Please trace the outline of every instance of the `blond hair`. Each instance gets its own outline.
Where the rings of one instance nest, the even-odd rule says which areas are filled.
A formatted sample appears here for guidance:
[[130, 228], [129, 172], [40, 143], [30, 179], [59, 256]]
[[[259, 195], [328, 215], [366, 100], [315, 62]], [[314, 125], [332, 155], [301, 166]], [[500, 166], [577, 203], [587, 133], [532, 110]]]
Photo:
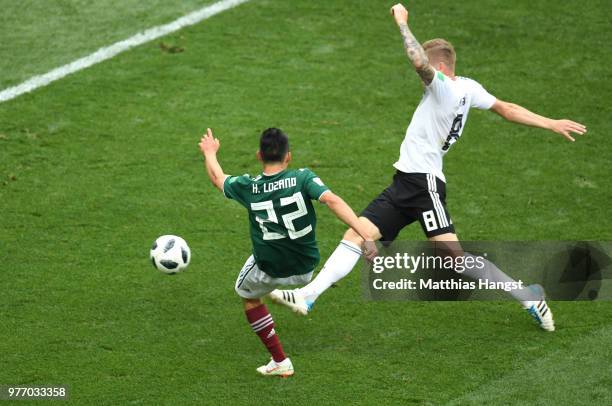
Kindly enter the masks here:
[[453, 71], [455, 70], [456, 54], [453, 46], [448, 40], [437, 38], [425, 42], [422, 46], [428, 57], [431, 64], [435, 64], [442, 62], [446, 65]]

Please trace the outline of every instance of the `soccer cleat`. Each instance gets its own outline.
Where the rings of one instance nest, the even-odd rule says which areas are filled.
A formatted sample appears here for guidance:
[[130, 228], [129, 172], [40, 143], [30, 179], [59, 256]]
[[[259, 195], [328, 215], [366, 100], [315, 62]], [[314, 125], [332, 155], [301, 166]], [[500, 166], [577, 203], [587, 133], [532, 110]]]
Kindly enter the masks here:
[[283, 305], [288, 307], [296, 313], [303, 315], [307, 315], [312, 308], [314, 304], [313, 302], [307, 302], [303, 295], [299, 291], [299, 289], [289, 290], [280, 290], [276, 289], [269, 294], [269, 296], [273, 302]]
[[530, 303], [525, 308], [529, 313], [538, 323], [541, 328], [545, 330], [550, 332], [555, 331], [555, 327], [552, 313], [549, 308], [544, 299], [541, 300], [528, 302]]
[[268, 376], [277, 376], [285, 378], [292, 376], [294, 373], [294, 369], [290, 359], [286, 357], [284, 360], [278, 363], [271, 359], [269, 363], [265, 365], [258, 367], [257, 370], [261, 375]]

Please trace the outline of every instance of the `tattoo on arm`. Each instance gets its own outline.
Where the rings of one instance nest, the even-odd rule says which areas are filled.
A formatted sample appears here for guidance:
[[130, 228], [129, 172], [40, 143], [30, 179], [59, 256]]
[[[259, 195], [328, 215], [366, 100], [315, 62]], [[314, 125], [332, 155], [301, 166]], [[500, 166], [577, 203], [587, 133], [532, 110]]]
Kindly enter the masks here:
[[399, 26], [404, 42], [404, 46], [408, 56], [412, 63], [415, 67], [417, 72], [425, 84], [428, 85], [432, 82], [435, 72], [429, 63], [427, 56], [421, 45], [409, 29], [407, 24], [400, 24]]

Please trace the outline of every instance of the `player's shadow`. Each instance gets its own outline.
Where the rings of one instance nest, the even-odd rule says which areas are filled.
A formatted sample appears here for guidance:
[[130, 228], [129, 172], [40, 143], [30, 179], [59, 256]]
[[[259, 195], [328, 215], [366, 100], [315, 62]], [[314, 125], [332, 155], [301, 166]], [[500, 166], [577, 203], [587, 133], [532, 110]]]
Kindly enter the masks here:
[[579, 242], [555, 254], [552, 258], [544, 267], [544, 279], [543, 284], [548, 298], [555, 300], [564, 300], [568, 301], [581, 300], [612, 300], [612, 292], [608, 289], [603, 289], [606, 282], [612, 282], [612, 273], [610, 267], [612, 260], [608, 254], [595, 242]]

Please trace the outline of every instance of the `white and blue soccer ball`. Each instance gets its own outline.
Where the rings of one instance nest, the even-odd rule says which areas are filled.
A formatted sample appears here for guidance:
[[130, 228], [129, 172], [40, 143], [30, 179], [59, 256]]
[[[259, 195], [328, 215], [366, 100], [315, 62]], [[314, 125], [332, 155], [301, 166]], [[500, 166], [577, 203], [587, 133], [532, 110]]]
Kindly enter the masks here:
[[156, 239], [150, 251], [150, 257], [152, 262], [156, 269], [166, 274], [175, 274], [186, 269], [189, 264], [191, 257], [191, 253], [189, 247], [184, 239], [178, 236], [172, 235], [163, 235]]

